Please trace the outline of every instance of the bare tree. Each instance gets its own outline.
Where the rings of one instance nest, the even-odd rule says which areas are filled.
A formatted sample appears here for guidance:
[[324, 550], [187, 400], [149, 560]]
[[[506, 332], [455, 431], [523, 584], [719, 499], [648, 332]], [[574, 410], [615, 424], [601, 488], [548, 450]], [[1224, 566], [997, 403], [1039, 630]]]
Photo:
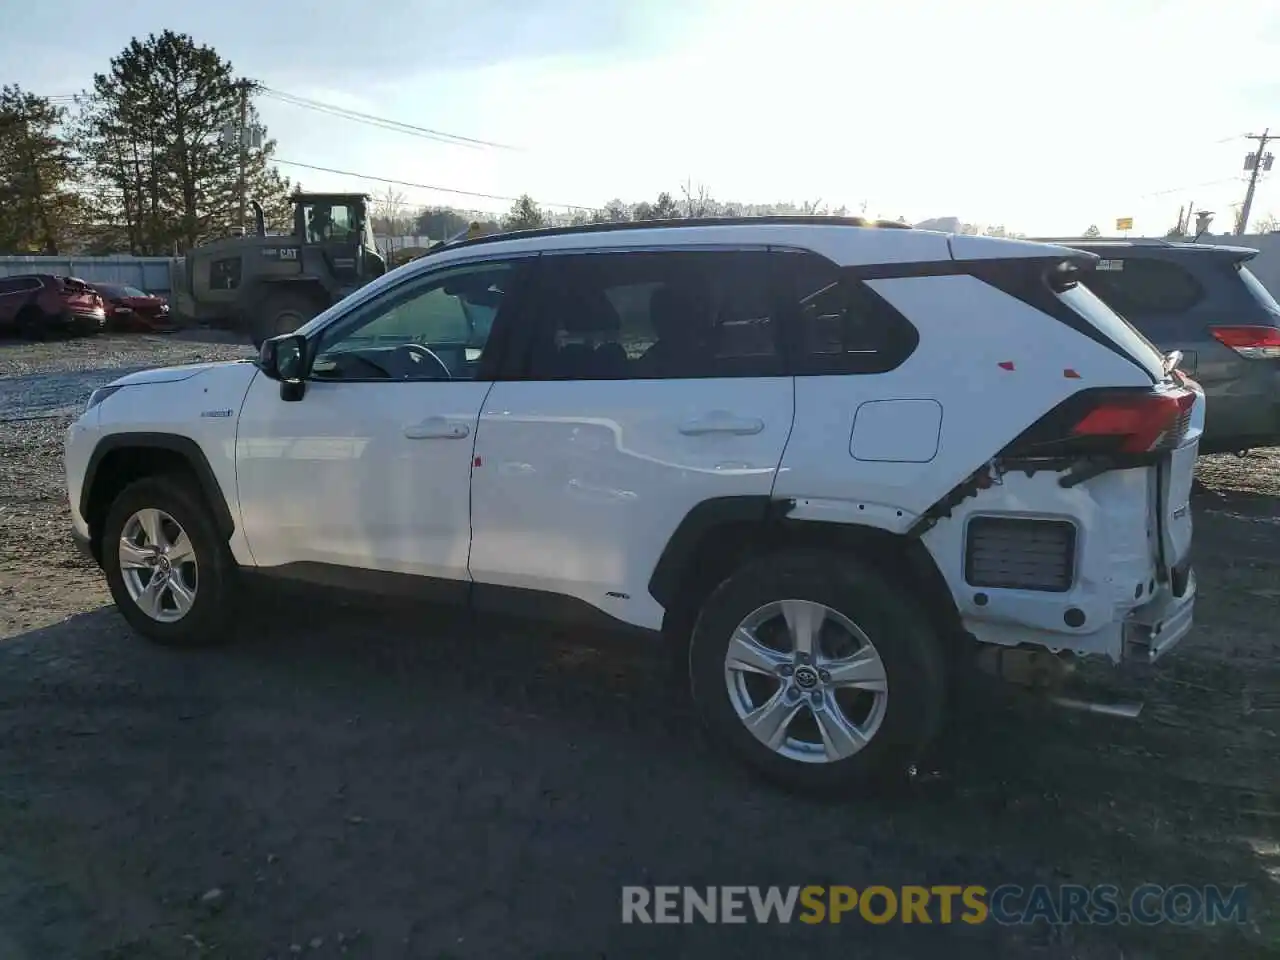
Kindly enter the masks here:
[[687, 180], [681, 187], [684, 196], [685, 218], [699, 218], [713, 216], [715, 211], [715, 204], [706, 185], [701, 183], [694, 187], [691, 180]]
[[1264, 234], [1269, 233], [1280, 232], [1280, 219], [1274, 213], [1268, 213], [1254, 221], [1255, 232]]
[[389, 185], [384, 192], [377, 195], [373, 205], [373, 225], [375, 233], [390, 236], [398, 236], [407, 234], [411, 228], [414, 218], [404, 193]]

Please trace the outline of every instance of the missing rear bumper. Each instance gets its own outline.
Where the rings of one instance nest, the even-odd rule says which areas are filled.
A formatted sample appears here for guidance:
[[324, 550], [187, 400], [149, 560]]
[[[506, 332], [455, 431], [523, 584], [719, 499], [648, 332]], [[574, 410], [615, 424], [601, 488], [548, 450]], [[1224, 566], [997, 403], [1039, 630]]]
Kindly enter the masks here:
[[1153, 663], [1170, 651], [1184, 639], [1192, 628], [1196, 583], [1194, 574], [1188, 566], [1182, 575], [1185, 579], [1182, 589], [1180, 597], [1166, 594], [1164, 601], [1150, 604], [1137, 611], [1124, 627], [1124, 660]]

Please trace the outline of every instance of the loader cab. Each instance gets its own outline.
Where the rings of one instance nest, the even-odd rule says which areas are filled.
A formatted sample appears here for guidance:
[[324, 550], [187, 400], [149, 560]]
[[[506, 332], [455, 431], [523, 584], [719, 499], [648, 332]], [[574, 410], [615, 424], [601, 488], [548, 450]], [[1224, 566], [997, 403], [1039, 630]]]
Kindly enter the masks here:
[[355, 287], [385, 272], [385, 262], [376, 249], [368, 212], [369, 198], [366, 194], [299, 193], [292, 196], [295, 212], [294, 235], [300, 239], [304, 250], [304, 260], [317, 253], [323, 259], [329, 275], [342, 287]]

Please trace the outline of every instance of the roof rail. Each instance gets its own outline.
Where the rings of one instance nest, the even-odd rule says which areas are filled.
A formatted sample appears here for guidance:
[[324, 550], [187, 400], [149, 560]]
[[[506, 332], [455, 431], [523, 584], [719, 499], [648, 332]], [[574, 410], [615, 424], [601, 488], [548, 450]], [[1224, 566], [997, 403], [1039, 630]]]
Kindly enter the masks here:
[[912, 229], [908, 224], [885, 220], [870, 220], [865, 218], [810, 215], [710, 217], [592, 223], [573, 226], [551, 227], [507, 231], [442, 243], [431, 252], [455, 249], [463, 246], [509, 240], [589, 233], [604, 233], [634, 230], [719, 226], [780, 224], [787, 225], [808, 225], [898, 229]]

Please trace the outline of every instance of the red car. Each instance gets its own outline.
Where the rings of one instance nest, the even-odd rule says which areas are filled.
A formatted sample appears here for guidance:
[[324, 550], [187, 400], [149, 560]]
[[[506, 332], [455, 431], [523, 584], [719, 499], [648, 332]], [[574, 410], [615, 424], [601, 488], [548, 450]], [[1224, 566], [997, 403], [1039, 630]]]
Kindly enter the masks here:
[[0, 277], [0, 329], [6, 329], [29, 339], [39, 339], [52, 332], [93, 334], [105, 328], [106, 314], [102, 297], [88, 284], [79, 279], [48, 274], [28, 274]]
[[168, 305], [165, 299], [127, 285], [95, 282], [93, 286], [105, 301], [109, 328], [116, 330], [146, 332], [169, 331], [175, 327], [170, 318]]

